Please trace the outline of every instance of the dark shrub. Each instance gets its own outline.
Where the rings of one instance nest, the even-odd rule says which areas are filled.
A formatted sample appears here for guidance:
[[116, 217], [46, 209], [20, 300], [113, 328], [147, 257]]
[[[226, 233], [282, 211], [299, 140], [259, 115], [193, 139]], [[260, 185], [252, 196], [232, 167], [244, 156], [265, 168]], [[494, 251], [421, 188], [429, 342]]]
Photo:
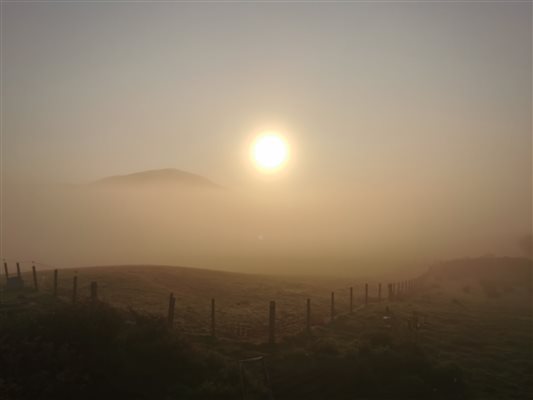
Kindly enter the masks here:
[[0, 369], [2, 373], [0, 383], [1, 398], [12, 399], [93, 399], [97, 398], [162, 399], [172, 398], [189, 399], [233, 399], [238, 393], [238, 370], [222, 357], [210, 351], [198, 349], [169, 329], [163, 319], [130, 313], [126, 315], [102, 303], [96, 304], [58, 305], [48, 312], [26, 312], [1, 319], [0, 354]]

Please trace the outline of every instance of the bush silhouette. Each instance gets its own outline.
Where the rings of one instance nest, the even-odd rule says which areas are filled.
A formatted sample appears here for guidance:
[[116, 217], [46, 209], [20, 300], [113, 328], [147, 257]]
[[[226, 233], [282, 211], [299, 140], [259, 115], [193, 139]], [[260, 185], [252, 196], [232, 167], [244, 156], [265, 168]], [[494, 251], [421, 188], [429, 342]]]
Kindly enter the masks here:
[[235, 398], [238, 388], [238, 371], [221, 356], [211, 351], [197, 348], [174, 332], [168, 329], [163, 319], [131, 313], [124, 314], [103, 303], [98, 304], [58, 305], [50, 312], [26, 312], [16, 316], [12, 315], [1, 320], [2, 330], [0, 338], [0, 368], [2, 372], [0, 383], [0, 393], [7, 399], [83, 399], [106, 398], [155, 399], [177, 398], [184, 399]]

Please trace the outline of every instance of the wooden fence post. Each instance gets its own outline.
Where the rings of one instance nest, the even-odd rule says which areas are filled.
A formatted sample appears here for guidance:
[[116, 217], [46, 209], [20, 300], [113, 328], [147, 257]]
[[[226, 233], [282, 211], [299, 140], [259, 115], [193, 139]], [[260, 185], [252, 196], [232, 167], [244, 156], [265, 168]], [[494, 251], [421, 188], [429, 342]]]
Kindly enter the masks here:
[[6, 284], [7, 284], [9, 276], [8, 267], [7, 262], [4, 262], [4, 266], [5, 276]]
[[213, 297], [211, 300], [211, 335], [214, 339], [216, 336], [216, 327], [215, 322], [216, 324], [215, 315], [215, 300]]
[[330, 309], [331, 315], [331, 320], [332, 322], [335, 316], [335, 293], [333, 292], [331, 292], [331, 311]]
[[97, 294], [98, 287], [97, 282], [92, 281], [90, 287], [91, 301], [95, 303], [98, 299], [98, 292]]
[[53, 291], [53, 296], [56, 297], [57, 297], [58, 283], [58, 270], [56, 269], [54, 269], [54, 274]]
[[307, 334], [310, 334], [311, 330], [311, 300], [308, 298], [306, 302], [306, 330]]
[[174, 323], [175, 305], [175, 298], [172, 292], [169, 296], [168, 311], [167, 319], [169, 327], [172, 327]]
[[77, 301], [77, 276], [74, 276], [73, 279], [73, 284], [72, 299], [72, 303], [76, 303]]
[[21, 273], [20, 266], [19, 262], [16, 262], [17, 276], [20, 280], [21, 276]]
[[39, 290], [38, 285], [38, 281], [37, 276], [36, 269], [35, 265], [32, 265], [32, 269], [33, 281], [35, 291], [37, 291]]
[[276, 317], [275, 319], [276, 309], [276, 305], [275, 301], [270, 301], [269, 310], [269, 344], [273, 345], [274, 343], [275, 345], [275, 323]]
[[380, 282], [378, 285], [378, 302], [381, 302], [381, 297], [382, 285]]
[[350, 287], [350, 313], [353, 313], [353, 287]]
[[365, 306], [368, 305], [368, 283], [366, 283], [365, 286]]

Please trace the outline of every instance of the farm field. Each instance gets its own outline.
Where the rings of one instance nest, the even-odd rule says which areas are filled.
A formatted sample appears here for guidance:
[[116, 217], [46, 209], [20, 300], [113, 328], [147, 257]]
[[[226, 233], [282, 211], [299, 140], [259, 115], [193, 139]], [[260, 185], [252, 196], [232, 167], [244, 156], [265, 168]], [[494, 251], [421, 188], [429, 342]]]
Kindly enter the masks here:
[[[219, 354], [237, 369], [240, 360], [262, 357], [266, 360], [269, 379], [265, 381], [262, 368], [253, 363], [245, 365], [244, 386], [248, 399], [265, 398], [272, 392], [276, 399], [370, 398], [501, 399], [528, 399], [532, 389], [532, 338], [531, 282], [526, 279], [531, 272], [531, 262], [519, 259], [475, 260], [446, 263], [429, 270], [423, 277], [423, 286], [417, 294], [394, 301], [383, 300], [380, 304], [374, 295], [367, 307], [362, 304], [362, 281], [320, 277], [306, 278], [237, 274], [175, 267], [135, 266], [86, 268], [78, 271], [80, 301], [83, 305], [91, 281], [99, 282], [99, 299], [120, 309], [165, 316], [170, 291], [176, 295], [176, 318], [173, 332], [188, 339], [191, 346]], [[57, 301], [49, 295], [53, 271], [40, 271], [39, 275], [40, 295], [28, 290], [22, 294], [4, 293], [3, 310], [11, 303], [25, 304], [31, 311], [31, 304], [47, 307]], [[268, 345], [268, 303], [272, 298], [277, 301], [276, 330], [276, 346]], [[68, 304], [74, 271], [62, 269], [59, 273], [59, 297]], [[209, 336], [210, 298], [203, 293], [209, 293], [217, 299], [217, 340]], [[312, 326], [310, 335], [305, 333], [305, 300], [312, 298]], [[349, 284], [356, 288], [354, 313], [349, 313]], [[330, 297], [332, 288], [336, 289], [335, 318], [330, 319]], [[481, 263], [483, 275], [478, 274]]]
[[[78, 292], [80, 298], [89, 297], [91, 281], [98, 282], [98, 298], [122, 309], [132, 309], [158, 315], [167, 315], [169, 293], [173, 292], [176, 298], [175, 313], [175, 328], [191, 334], [206, 334], [210, 332], [211, 298], [216, 300], [217, 331], [219, 335], [236, 339], [256, 341], [264, 341], [267, 330], [269, 301], [276, 300], [280, 334], [294, 334], [304, 329], [306, 300], [310, 297], [312, 304], [312, 325], [324, 325], [330, 321], [330, 292], [335, 291], [335, 306], [338, 313], [349, 312], [349, 288], [354, 287], [354, 307], [360, 306], [364, 300], [364, 280], [330, 277], [290, 277], [223, 272], [182, 267], [160, 266], [112, 266], [59, 270], [58, 278], [58, 296], [69, 300], [72, 295], [72, 281], [74, 276], [78, 275]], [[43, 293], [53, 293], [53, 270], [38, 271], [39, 286]], [[377, 282], [369, 282], [369, 298], [377, 301]], [[31, 286], [31, 273], [24, 273], [23, 278]]]

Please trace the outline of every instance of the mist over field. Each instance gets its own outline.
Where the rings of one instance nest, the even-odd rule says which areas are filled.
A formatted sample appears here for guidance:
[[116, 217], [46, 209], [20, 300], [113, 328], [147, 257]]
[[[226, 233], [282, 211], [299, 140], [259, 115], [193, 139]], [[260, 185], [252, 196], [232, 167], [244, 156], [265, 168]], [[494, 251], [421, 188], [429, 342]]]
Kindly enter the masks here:
[[[147, 178], [106, 180], [84, 184], [61, 185], [57, 184], [5, 185], [2, 195], [4, 244], [2, 257], [40, 261], [62, 267], [123, 264], [168, 264], [252, 272], [370, 275], [388, 272], [398, 273], [423, 269], [435, 261], [466, 256], [494, 255], [524, 255], [528, 250], [521, 245], [529, 228], [527, 204], [518, 204], [512, 209], [502, 207], [499, 198], [482, 198], [481, 192], [469, 197], [463, 191], [459, 196], [448, 193], [438, 186], [405, 189], [400, 187], [322, 187], [300, 190], [281, 189], [247, 190], [218, 186], [207, 180], [196, 186], [195, 177], [190, 183], [181, 179], [164, 181], [165, 171], [155, 171]], [[172, 176], [180, 171], [168, 170]]]
[[533, 2], [520, 0], [250, 0], [193, 1], [169, 0], [0, 0], [0, 379], [0, 400], [236, 400], [529, 400], [533, 398], [533, 172], [532, 98]]
[[[2, 30], [1, 256], [9, 260], [34, 260], [59, 267], [119, 264], [163, 264], [257, 272], [350, 274], [397, 273], [412, 268], [419, 270], [436, 261], [465, 256], [531, 254], [530, 245], [521, 245], [532, 228], [531, 116], [531, 4], [525, 3], [438, 2], [338, 3], [154, 3], [141, 6], [118, 3], [10, 2], [2, 5]], [[203, 177], [218, 187], [188, 181], [170, 182], [161, 176], [171, 167]], [[266, 147], [252, 155], [250, 148], [267, 131], [284, 145], [273, 153]], [[90, 183], [106, 177], [155, 170], [156, 175], [128, 182]]]

